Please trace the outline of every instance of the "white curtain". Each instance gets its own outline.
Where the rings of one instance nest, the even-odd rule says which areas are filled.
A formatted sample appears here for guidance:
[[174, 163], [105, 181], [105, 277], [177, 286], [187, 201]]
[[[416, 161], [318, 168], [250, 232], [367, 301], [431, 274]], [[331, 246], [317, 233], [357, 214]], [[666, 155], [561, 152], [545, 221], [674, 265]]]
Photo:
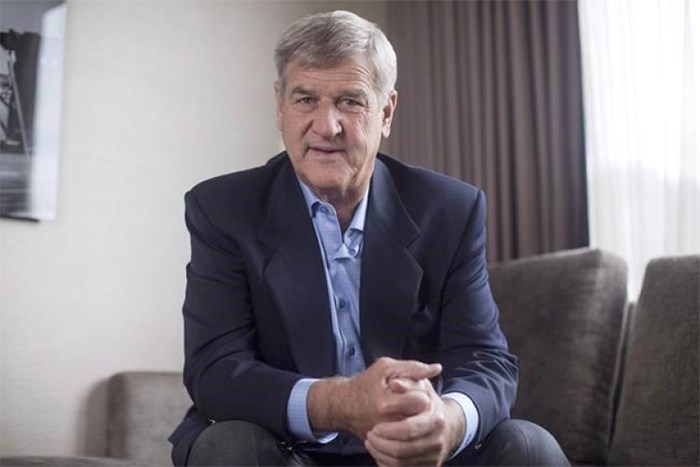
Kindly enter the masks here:
[[698, 81], [700, 77], [700, 0], [579, 0], [579, 13], [582, 53], [590, 233], [591, 245], [615, 252], [625, 259], [630, 269], [629, 285], [630, 299], [636, 301], [646, 265], [651, 258], [670, 255], [700, 253], [700, 158], [698, 140], [700, 130]]

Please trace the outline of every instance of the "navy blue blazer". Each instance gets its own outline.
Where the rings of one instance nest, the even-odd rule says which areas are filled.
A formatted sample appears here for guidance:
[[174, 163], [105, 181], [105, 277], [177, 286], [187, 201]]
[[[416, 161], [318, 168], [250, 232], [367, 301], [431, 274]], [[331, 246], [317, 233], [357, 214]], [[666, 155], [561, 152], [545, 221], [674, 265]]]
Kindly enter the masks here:
[[[174, 444], [173, 461], [182, 465], [195, 438], [210, 422], [233, 419], [249, 421], [264, 427], [282, 440], [293, 440], [287, 428], [286, 407], [291, 388], [302, 377], [327, 377], [335, 374], [334, 346], [327, 286], [318, 242], [298, 181], [286, 153], [279, 154], [262, 167], [226, 175], [200, 183], [186, 194], [186, 223], [191, 236], [192, 257], [187, 269], [187, 286], [183, 312], [185, 328], [184, 382], [194, 404], [169, 440]], [[483, 193], [469, 184], [420, 168], [412, 167], [379, 153], [371, 180], [362, 256], [360, 298], [361, 346], [368, 366], [381, 356], [441, 363], [444, 367], [440, 382], [442, 392], [459, 391], [471, 397], [481, 417], [476, 439], [482, 439], [499, 422], [507, 418], [516, 395], [517, 366], [498, 324], [498, 310], [490, 291], [485, 253], [485, 199]]]

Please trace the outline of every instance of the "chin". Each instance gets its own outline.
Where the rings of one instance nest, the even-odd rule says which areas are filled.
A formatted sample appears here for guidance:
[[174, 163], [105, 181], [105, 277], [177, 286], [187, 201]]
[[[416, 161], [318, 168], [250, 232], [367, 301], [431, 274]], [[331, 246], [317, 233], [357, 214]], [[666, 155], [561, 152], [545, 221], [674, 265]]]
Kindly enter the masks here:
[[330, 176], [313, 176], [308, 179], [308, 185], [313, 188], [317, 191], [330, 192], [334, 192], [339, 193], [347, 188], [347, 180], [343, 180], [336, 177]]
[[312, 187], [325, 192], [339, 192], [343, 190], [345, 184], [341, 183], [336, 180], [321, 180], [315, 179], [317, 180], [312, 180]]

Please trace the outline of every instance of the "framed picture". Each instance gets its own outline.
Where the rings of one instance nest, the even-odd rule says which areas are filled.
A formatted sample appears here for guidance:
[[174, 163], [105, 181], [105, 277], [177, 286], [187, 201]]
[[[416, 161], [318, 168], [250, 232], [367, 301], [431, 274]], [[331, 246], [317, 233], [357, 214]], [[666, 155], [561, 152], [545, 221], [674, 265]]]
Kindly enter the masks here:
[[34, 0], [30, 1], [3, 1], [1, 6], [0, 25], [0, 216], [32, 220], [50, 220], [56, 217], [60, 126], [63, 71], [65, 15], [65, 0], [50, 1]]

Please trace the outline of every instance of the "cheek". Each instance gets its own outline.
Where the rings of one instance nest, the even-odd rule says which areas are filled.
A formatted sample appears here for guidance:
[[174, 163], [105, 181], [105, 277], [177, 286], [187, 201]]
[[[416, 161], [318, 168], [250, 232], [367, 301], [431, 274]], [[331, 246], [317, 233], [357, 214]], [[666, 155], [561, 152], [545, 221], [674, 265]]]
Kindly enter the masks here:
[[365, 150], [371, 150], [378, 144], [381, 139], [381, 134], [382, 130], [381, 123], [381, 119], [366, 117], [357, 128], [358, 141]]
[[294, 122], [293, 129], [296, 135], [300, 138], [304, 138], [311, 130], [313, 123], [310, 119], [299, 119]]
[[299, 147], [302, 143], [304, 134], [300, 126], [290, 121], [288, 121], [283, 124], [282, 132], [282, 136], [286, 143], [295, 147]]
[[356, 121], [351, 125], [351, 130], [355, 140], [359, 143], [364, 147], [367, 146], [371, 139], [373, 132], [372, 130], [375, 123], [368, 116], [364, 116]]

